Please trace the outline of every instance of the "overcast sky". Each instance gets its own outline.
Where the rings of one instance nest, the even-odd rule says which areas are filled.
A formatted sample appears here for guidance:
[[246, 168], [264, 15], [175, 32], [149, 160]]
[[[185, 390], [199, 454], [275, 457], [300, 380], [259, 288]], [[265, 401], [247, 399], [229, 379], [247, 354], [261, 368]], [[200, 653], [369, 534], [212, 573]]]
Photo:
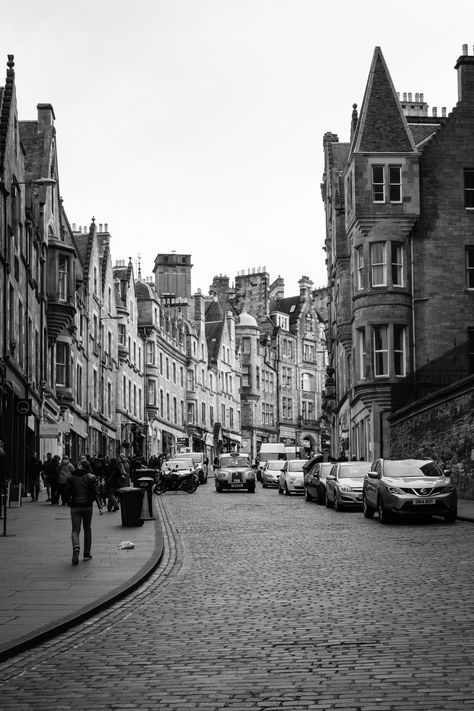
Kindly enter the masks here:
[[445, 3], [410, 0], [341, 0], [332, 4], [313, 0], [79, 0], [17, 0], [2, 9], [0, 25], [0, 85], [4, 84], [7, 54], [14, 54], [20, 120], [35, 120], [37, 103], [52, 103], [56, 117], [60, 187], [69, 222], [88, 226], [92, 217], [109, 226], [113, 261], [141, 256], [142, 276], [151, 275], [156, 254], [174, 251], [193, 255], [192, 289], [207, 292], [215, 274], [225, 274], [232, 280], [239, 271], [266, 266], [271, 278], [284, 277], [286, 297], [298, 293], [298, 278], [307, 274], [317, 287], [326, 284], [324, 244], [325, 221], [320, 189], [323, 170], [322, 137], [327, 130], [338, 134], [341, 141], [348, 141], [353, 102], [361, 104], [375, 45], [381, 47], [398, 92], [423, 92], [428, 105], [452, 109], [457, 101], [457, 80], [454, 65], [465, 43], [474, 54], [474, 0]]

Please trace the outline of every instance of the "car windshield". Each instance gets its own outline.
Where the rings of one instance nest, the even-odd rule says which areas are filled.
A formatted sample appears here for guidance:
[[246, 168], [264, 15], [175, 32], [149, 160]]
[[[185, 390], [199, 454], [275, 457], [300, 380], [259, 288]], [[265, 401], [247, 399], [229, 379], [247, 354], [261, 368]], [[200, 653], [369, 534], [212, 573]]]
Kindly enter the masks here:
[[356, 463], [354, 462], [340, 467], [339, 474], [340, 479], [346, 478], [355, 479], [363, 479], [368, 472], [371, 467], [365, 462]]
[[292, 460], [288, 461], [288, 471], [293, 472], [303, 471], [303, 466], [305, 462], [305, 460]]
[[247, 457], [233, 457], [226, 459], [221, 459], [221, 467], [245, 467], [249, 466], [249, 461]]
[[189, 469], [193, 468], [192, 462], [188, 460], [182, 459], [178, 460], [170, 460], [167, 464], [168, 468], [172, 469], [173, 470], [180, 470]]
[[282, 460], [271, 460], [269, 461], [268, 461], [266, 469], [268, 470], [272, 470], [281, 471], [286, 461]]
[[384, 461], [384, 475], [391, 477], [420, 477], [424, 476], [437, 477], [444, 475], [442, 471], [436, 463], [430, 460], [409, 460], [389, 461]]

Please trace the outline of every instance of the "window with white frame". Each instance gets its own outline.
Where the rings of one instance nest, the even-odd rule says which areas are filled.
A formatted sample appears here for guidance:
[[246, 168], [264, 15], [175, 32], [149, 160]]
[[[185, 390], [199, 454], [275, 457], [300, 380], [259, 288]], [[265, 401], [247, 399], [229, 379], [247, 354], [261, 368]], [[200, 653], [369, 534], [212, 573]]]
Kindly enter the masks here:
[[302, 400], [302, 415], [303, 419], [308, 420], [312, 420], [314, 416], [314, 403], [310, 400]]
[[156, 403], [156, 381], [152, 379], [148, 379], [147, 384], [147, 403], [150, 405], [155, 405]]
[[464, 202], [465, 208], [470, 209], [474, 209], [474, 169], [468, 169], [467, 167], [464, 171]]
[[242, 387], [249, 387], [250, 385], [250, 369], [249, 365], [244, 364], [243, 366], [242, 364], [242, 376], [241, 383]]
[[393, 330], [393, 342], [394, 364], [394, 372], [396, 376], [406, 377], [406, 327], [394, 325]]
[[82, 365], [78, 363], [76, 366], [76, 403], [78, 407], [82, 407], [83, 401], [82, 389], [83, 387], [83, 372]]
[[402, 200], [401, 165], [388, 165], [389, 189], [389, 202], [394, 203], [400, 203]]
[[374, 326], [373, 332], [374, 344], [374, 375], [377, 377], [389, 375], [388, 352], [388, 327], [384, 325], [385, 326]]
[[364, 256], [363, 249], [364, 248], [360, 247], [355, 250], [356, 260], [356, 290], [362, 290], [364, 287], [363, 281], [364, 265]]
[[385, 202], [385, 192], [384, 169], [385, 165], [372, 165], [372, 194], [373, 202]]
[[314, 383], [315, 381], [314, 374], [310, 373], [303, 372], [301, 375], [301, 389], [306, 392], [310, 392], [314, 391]]
[[67, 301], [68, 295], [68, 260], [64, 256], [59, 257], [58, 270], [58, 300], [62, 302]]
[[393, 286], [404, 287], [403, 262], [403, 247], [401, 243], [391, 242], [391, 258], [392, 278], [392, 282]]
[[63, 343], [56, 343], [56, 385], [66, 387], [67, 385], [67, 372], [68, 350], [67, 344]]
[[367, 362], [366, 343], [366, 338], [365, 329], [357, 329], [357, 353], [358, 375], [357, 373], [359, 379], [366, 379]]
[[387, 282], [386, 255], [386, 242], [375, 242], [370, 245], [371, 265], [371, 278], [372, 286], [385, 286]]
[[313, 344], [307, 343], [303, 343], [303, 359], [308, 362], [314, 363], [315, 361], [315, 352], [316, 354], [315, 345]]
[[466, 246], [466, 283], [468, 289], [474, 289], [474, 246]]
[[125, 346], [126, 342], [125, 329], [125, 324], [119, 324], [118, 327], [118, 344], [122, 346]]

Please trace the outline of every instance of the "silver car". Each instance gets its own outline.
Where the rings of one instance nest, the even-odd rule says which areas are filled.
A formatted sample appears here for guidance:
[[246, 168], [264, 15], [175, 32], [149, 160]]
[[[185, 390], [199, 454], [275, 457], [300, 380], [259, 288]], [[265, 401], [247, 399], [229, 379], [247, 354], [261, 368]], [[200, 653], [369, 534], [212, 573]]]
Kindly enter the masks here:
[[399, 460], [379, 459], [374, 461], [364, 481], [363, 490], [363, 510], [365, 518], [371, 518], [377, 511], [380, 523], [387, 523], [392, 519], [394, 514], [415, 516], [440, 515], [448, 522], [454, 522], [457, 517], [457, 494], [455, 486], [450, 482], [449, 472], [443, 470], [432, 459], [405, 459]]
[[286, 460], [277, 460], [267, 460], [264, 465], [261, 471], [261, 480], [263, 488], [272, 487], [278, 487], [279, 483], [279, 476], [282, 470]]
[[362, 494], [364, 478], [370, 468], [369, 463], [362, 461], [349, 461], [335, 463], [326, 479], [326, 507], [334, 507], [336, 511], [341, 511], [345, 508], [362, 508]]

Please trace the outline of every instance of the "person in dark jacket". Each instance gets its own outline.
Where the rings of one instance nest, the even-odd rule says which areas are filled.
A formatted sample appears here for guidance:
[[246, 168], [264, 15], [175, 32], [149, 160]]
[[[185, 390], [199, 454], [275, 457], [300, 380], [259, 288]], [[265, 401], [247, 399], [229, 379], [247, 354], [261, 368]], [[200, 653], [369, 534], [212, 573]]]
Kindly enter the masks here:
[[102, 508], [99, 499], [99, 491], [97, 479], [91, 472], [88, 462], [81, 461], [80, 465], [69, 476], [66, 485], [66, 495], [71, 511], [72, 532], [71, 536], [73, 552], [72, 564], [77, 565], [79, 561], [81, 524], [84, 528], [84, 540], [83, 557], [86, 561], [92, 558], [91, 552], [92, 536], [91, 526], [94, 500], [99, 508], [99, 514], [102, 514]]
[[119, 510], [118, 500], [117, 502], [118, 491], [124, 480], [123, 470], [116, 458], [111, 458], [111, 459], [105, 470], [105, 491], [107, 499], [107, 509], [109, 512], [113, 510], [114, 512]]
[[30, 496], [32, 501], [37, 501], [40, 488], [40, 475], [43, 466], [41, 460], [37, 457], [36, 452], [33, 452], [28, 461], [26, 467], [27, 478]]

